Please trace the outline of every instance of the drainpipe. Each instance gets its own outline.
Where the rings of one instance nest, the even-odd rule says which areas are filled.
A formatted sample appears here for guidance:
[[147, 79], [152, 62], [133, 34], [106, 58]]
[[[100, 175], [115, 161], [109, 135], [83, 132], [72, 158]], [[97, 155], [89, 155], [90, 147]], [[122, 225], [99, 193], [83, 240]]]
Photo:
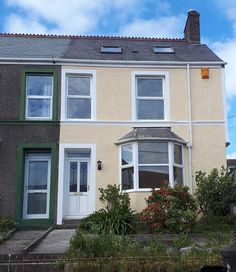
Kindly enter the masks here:
[[189, 178], [190, 192], [192, 195], [193, 191], [193, 187], [192, 172], [192, 137], [193, 139], [192, 132], [192, 104], [191, 91], [190, 74], [190, 66], [191, 65], [187, 64], [187, 84], [188, 102], [189, 122], [189, 141], [187, 145], [188, 151], [189, 165]]

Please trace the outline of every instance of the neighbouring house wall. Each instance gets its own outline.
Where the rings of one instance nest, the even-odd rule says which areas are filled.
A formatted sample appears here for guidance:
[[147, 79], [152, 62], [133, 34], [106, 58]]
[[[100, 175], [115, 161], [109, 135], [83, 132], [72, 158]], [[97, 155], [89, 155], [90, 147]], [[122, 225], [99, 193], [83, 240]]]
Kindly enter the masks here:
[[[163, 69], [145, 68], [124, 68], [66, 67], [66, 69], [91, 70], [96, 71], [96, 119], [92, 122], [72, 122], [62, 121], [60, 132], [60, 144], [79, 143], [96, 144], [96, 160], [101, 160], [103, 164], [103, 170], [96, 172], [96, 186], [97, 190], [96, 205], [97, 209], [101, 207], [98, 197], [99, 195], [98, 188], [104, 187], [108, 184], [119, 184], [120, 180], [119, 155], [119, 147], [114, 143], [120, 138], [129, 132], [136, 126], [164, 126], [162, 127], [170, 126], [172, 131], [189, 143], [189, 119], [187, 77], [187, 72], [186, 68]], [[190, 84], [192, 95], [193, 138], [192, 157], [192, 173], [194, 182], [195, 171], [200, 170], [210, 171], [214, 167], [219, 167], [226, 163], [225, 148], [225, 131], [221, 77], [221, 69], [210, 68], [210, 79], [201, 79], [201, 73], [200, 69], [190, 69]], [[144, 71], [148, 73], [150, 71], [163, 71], [169, 73], [169, 88], [170, 120], [155, 122], [138, 122], [132, 121], [132, 71]], [[145, 204], [144, 198], [150, 193], [144, 192], [129, 192], [133, 209], [139, 210], [143, 208]], [[185, 184], [189, 186], [189, 160], [187, 146], [184, 149], [184, 166]], [[195, 183], [192, 188], [195, 190]]]
[[[17, 175], [19, 169], [18, 160], [18, 149], [21, 144], [27, 145], [32, 144], [53, 144], [57, 145], [59, 140], [59, 125], [56, 120], [47, 122], [22, 120], [20, 116], [21, 106], [21, 92], [22, 72], [26, 67], [29, 71], [35, 69], [44, 68], [42, 69], [52, 68], [56, 69], [58, 76], [57, 83], [58, 101], [56, 101], [55, 105], [57, 112], [57, 120], [59, 117], [60, 108], [58, 102], [60, 100], [60, 93], [58, 91], [60, 88], [60, 68], [49, 66], [15, 65], [0, 65], [0, 137], [1, 141], [0, 146], [0, 215], [5, 215], [14, 218], [15, 211], [17, 207], [16, 201], [18, 192], [16, 190], [19, 179]], [[21, 204], [23, 201], [23, 196], [21, 195]], [[57, 171], [55, 179], [57, 183]], [[55, 202], [56, 200], [56, 192], [55, 194]]]

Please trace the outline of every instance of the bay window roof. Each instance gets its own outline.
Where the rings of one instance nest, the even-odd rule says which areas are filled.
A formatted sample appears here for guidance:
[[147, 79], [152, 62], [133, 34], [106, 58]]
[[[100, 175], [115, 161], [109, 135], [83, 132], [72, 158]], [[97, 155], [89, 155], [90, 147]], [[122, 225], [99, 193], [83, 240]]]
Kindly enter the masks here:
[[188, 143], [169, 129], [171, 128], [163, 128], [151, 127], [147, 128], [143, 127], [141, 128], [135, 128], [119, 139], [116, 143], [116, 144], [120, 144], [137, 141], [145, 141], [149, 140], [158, 141], [169, 141], [184, 144]]

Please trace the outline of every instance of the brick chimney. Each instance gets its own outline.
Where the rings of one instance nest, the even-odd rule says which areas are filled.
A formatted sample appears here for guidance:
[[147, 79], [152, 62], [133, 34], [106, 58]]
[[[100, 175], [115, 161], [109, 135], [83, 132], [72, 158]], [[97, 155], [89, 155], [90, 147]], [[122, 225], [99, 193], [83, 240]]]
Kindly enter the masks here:
[[199, 14], [198, 12], [194, 10], [190, 10], [188, 13], [188, 17], [185, 25], [184, 34], [185, 39], [190, 43], [195, 44], [200, 44], [200, 29]]

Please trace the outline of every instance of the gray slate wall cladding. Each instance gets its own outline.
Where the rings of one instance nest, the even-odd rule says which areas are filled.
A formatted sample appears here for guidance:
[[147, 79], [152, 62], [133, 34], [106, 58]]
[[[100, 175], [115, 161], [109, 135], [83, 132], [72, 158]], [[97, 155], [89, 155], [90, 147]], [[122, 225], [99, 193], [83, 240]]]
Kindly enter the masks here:
[[[19, 120], [20, 116], [20, 105], [21, 83], [21, 72], [24, 68], [31, 69], [29, 68], [36, 69], [42, 68], [45, 69], [55, 68], [55, 66], [43, 66], [21, 65], [0, 65], [0, 121], [5, 120]], [[56, 67], [58, 76], [57, 84], [58, 86], [57, 91], [58, 101], [60, 101], [60, 66]], [[59, 120], [60, 108], [58, 102], [57, 109], [58, 109], [57, 114]]]
[[0, 204], [0, 215], [5, 215], [14, 218], [15, 208], [16, 186], [17, 177], [16, 173], [17, 169], [17, 149], [19, 143], [57, 143], [59, 139], [59, 126], [51, 125], [0, 125], [0, 137], [2, 140], [0, 147], [0, 197], [1, 195]]
[[[0, 144], [0, 215], [5, 215], [14, 218], [17, 174], [17, 149], [19, 144], [21, 144], [59, 143], [59, 124], [56, 122], [48, 124], [43, 122], [36, 124], [32, 122], [17, 122], [20, 118], [20, 88], [21, 72], [22, 68], [29, 68], [29, 66], [17, 65], [0, 65], [0, 138], [2, 140]], [[2, 121], [5, 120], [15, 120], [16, 122], [5, 124]], [[57, 109], [59, 114], [60, 109], [59, 107], [60, 97], [58, 97]], [[60, 84], [57, 89], [60, 90]], [[60, 79], [58, 75], [58, 83]]]
[[17, 65], [0, 65], [0, 116], [0, 120], [12, 120], [19, 119], [20, 105], [20, 75], [21, 67]]

